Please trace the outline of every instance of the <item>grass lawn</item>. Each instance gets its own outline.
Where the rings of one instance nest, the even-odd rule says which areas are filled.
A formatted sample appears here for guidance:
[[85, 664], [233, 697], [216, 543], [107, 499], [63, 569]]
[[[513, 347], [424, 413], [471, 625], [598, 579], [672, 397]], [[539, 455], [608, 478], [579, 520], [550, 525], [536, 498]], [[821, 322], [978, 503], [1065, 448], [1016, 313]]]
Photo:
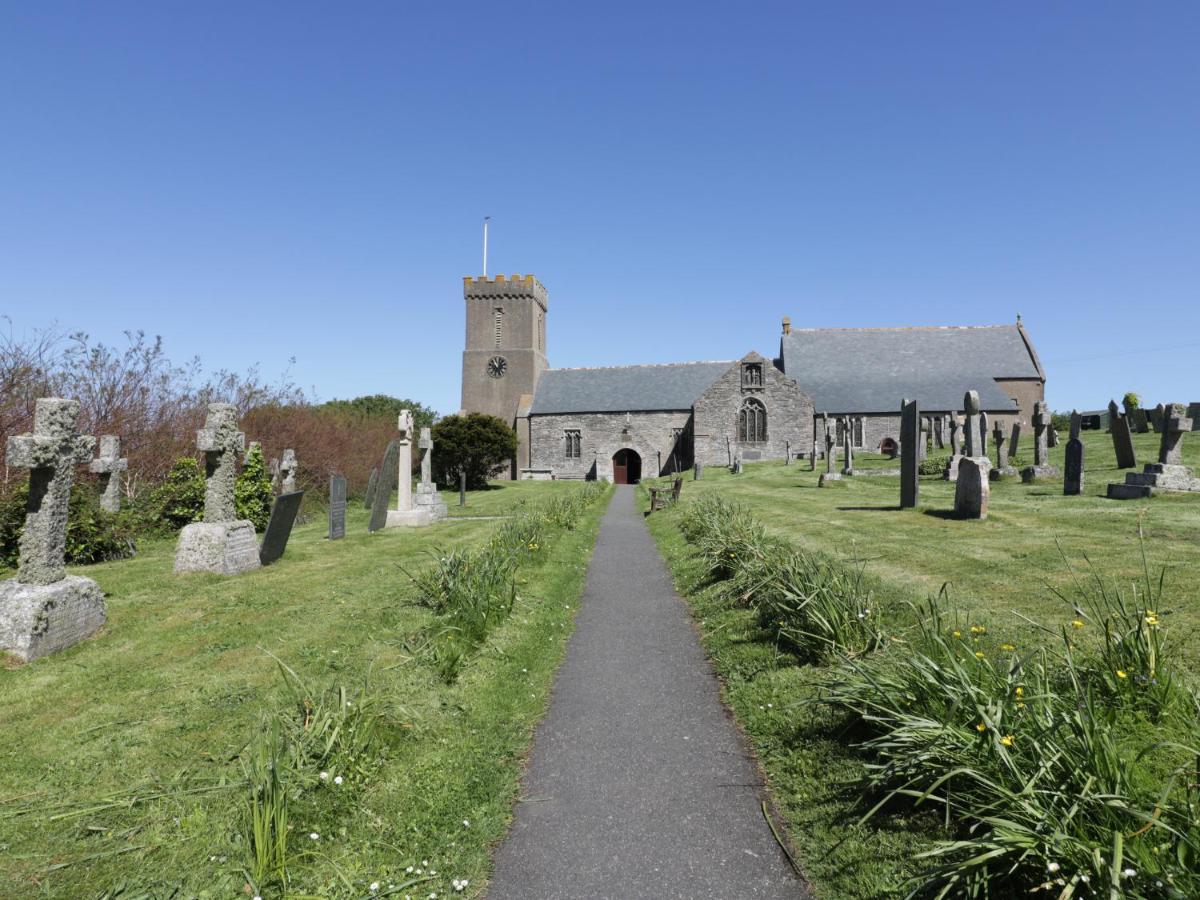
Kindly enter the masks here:
[[[470, 879], [463, 896], [477, 896], [487, 878], [490, 846], [504, 834], [533, 727], [544, 712], [554, 672], [569, 634], [604, 503], [591, 506], [578, 530], [563, 534], [519, 572], [515, 609], [451, 686], [410, 653], [410, 637], [431, 619], [427, 609], [412, 604], [412, 588], [404, 573], [427, 565], [432, 552], [482, 544], [501, 522], [466, 518], [415, 531], [399, 529], [368, 535], [362, 502], [349, 505], [346, 539], [329, 544], [323, 516], [297, 527], [281, 562], [245, 577], [171, 576], [174, 541], [147, 542], [134, 559], [72, 570], [97, 580], [108, 595], [108, 624], [99, 636], [52, 658], [0, 672], [0, 897], [248, 896], [246, 842], [240, 837], [247, 798], [240, 758], [263, 714], [294, 704], [275, 658], [292, 669], [315, 693], [339, 687], [381, 711], [379, 756], [363, 771], [345, 772], [342, 786], [325, 783], [314, 799], [293, 805], [289, 843], [292, 896], [363, 897], [372, 883], [403, 885], [421, 868], [423, 881], [395, 896], [452, 893], [451, 878]], [[562, 483], [521, 482], [469, 495], [469, 516], [506, 516], [523, 504], [573, 487]], [[452, 514], [458, 513], [456, 492], [445, 492]]]
[[[713, 466], [700, 482], [686, 481], [679, 507], [650, 517], [649, 525], [699, 623], [704, 643], [724, 682], [726, 698], [754, 742], [807, 874], [822, 898], [902, 897], [906, 879], [919, 871], [913, 855], [929, 847], [939, 824], [936, 813], [900, 811], [862, 827], [856, 822], [865, 809], [857, 787], [865, 762], [850, 746], [859, 736], [844, 731], [844, 722], [818, 702], [826, 669], [798, 664], [760, 628], [752, 611], [731, 604], [718, 585], [710, 584], [678, 528], [681, 512], [697, 497], [715, 492], [744, 504], [770, 529], [800, 546], [861, 562], [881, 606], [896, 611], [937, 593], [945, 583], [958, 607], [989, 628], [989, 638], [1025, 646], [1053, 638], [1024, 618], [1055, 629], [1074, 618], [1072, 607], [1053, 592], [1071, 593], [1071, 567], [1086, 578], [1089, 558], [1098, 573], [1128, 589], [1144, 572], [1137, 530], [1141, 526], [1153, 577], [1166, 567], [1167, 579], [1160, 610], [1165, 634], [1185, 669], [1195, 671], [1200, 659], [1200, 606], [1194, 573], [1200, 570], [1200, 496], [1158, 496], [1142, 502], [1104, 500], [1105, 484], [1121, 479], [1108, 434], [1084, 432], [1087, 449], [1086, 497], [1062, 497], [1061, 483], [1022, 485], [1018, 478], [993, 484], [987, 521], [959, 521], [947, 516], [953, 505], [953, 485], [932, 477], [923, 478], [918, 509], [898, 510], [899, 479], [886, 477], [849, 478], [830, 488], [817, 488], [818, 472], [809, 472], [807, 464], [749, 463], [740, 477]], [[1141, 435], [1134, 438], [1141, 462], [1156, 460], [1158, 435]], [[1185, 463], [1200, 467], [1200, 441], [1185, 441]], [[897, 463], [868, 457], [856, 464], [891, 468]], [[1062, 468], [1063, 445], [1051, 451], [1052, 462]]]

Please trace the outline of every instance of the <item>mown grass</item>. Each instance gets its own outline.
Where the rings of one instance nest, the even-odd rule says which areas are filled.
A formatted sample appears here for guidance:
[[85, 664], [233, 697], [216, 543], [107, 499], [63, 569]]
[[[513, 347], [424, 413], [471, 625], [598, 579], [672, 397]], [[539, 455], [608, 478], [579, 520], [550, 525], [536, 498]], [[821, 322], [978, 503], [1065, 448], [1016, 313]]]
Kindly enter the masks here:
[[[713, 579], [712, 561], [687, 546], [677, 525], [698, 495], [736, 499], [774, 534], [801, 548], [844, 558], [852, 571], [865, 573], [854, 589], [897, 634], [914, 623], [913, 606], [947, 586], [961, 617], [988, 629], [987, 653], [1011, 643], [1025, 653], [1055, 642], [1076, 615], [1069, 600], [1080, 602], [1075, 580], [1091, 559], [1097, 571], [1128, 587], [1144, 575], [1137, 533], [1142, 526], [1151, 567], [1167, 569], [1165, 599], [1156, 613], [1172, 643], [1175, 670], [1193, 669], [1198, 656], [1196, 590], [1188, 575], [1200, 560], [1200, 497], [1161, 497], [1135, 504], [1103, 500], [1104, 483], [1118, 479], [1107, 435], [1086, 435], [1089, 453], [1088, 497], [1063, 498], [1059, 484], [1025, 486], [1014, 480], [993, 485], [992, 514], [987, 522], [960, 522], [943, 515], [952, 505], [952, 486], [932, 480], [922, 481], [922, 509], [901, 512], [896, 507], [896, 479], [851, 479], [835, 488], [818, 489], [806, 466], [750, 465], [740, 478], [709, 469], [703, 482], [687, 482], [679, 509], [650, 517], [650, 527], [699, 619], [704, 641], [724, 680], [727, 697], [758, 749], [806, 870], [823, 898], [903, 897], [930, 872], [934, 862], [915, 858], [946, 836], [942, 810], [891, 801], [865, 825], [859, 820], [879, 797], [866, 793], [882, 747], [854, 748], [880, 732], [891, 743], [890, 728], [864, 731], [860, 700], [878, 687], [858, 691], [841, 707], [827, 703], [832, 668], [811, 665], [778, 628], [766, 627], [758, 611], [730, 600], [744, 585]], [[1115, 738], [1128, 759], [1163, 733], [1136, 714], [1122, 715]], [[1171, 784], [1172, 772], [1156, 771], [1148, 758], [1136, 776]], [[1152, 459], [1156, 435], [1138, 437], [1141, 458]], [[886, 651], [904, 666], [912, 660], [902, 646]], [[1185, 448], [1192, 464], [1200, 462], [1200, 445]]]
[[[0, 897], [249, 896], [254, 855], [247, 839], [248, 773], [268, 783], [271, 719], [328, 723], [329, 733], [371, 727], [371, 739], [292, 748], [311, 763], [311, 785], [287, 811], [289, 896], [361, 897], [418, 879], [421, 895], [454, 893], [451, 879], [470, 880], [462, 896], [476, 896], [487, 879], [490, 845], [504, 834], [533, 725], [541, 717], [577, 604], [603, 504], [590, 506], [576, 530], [558, 533], [544, 553], [516, 570], [516, 597], [511, 615], [497, 625], [452, 685], [412, 652], [413, 640], [433, 619], [402, 570], [418, 570], [437, 554], [484, 545], [503, 521], [452, 521], [422, 531], [392, 530], [366, 535], [367, 513], [351, 504], [346, 540], [327, 543], [323, 517], [298, 527], [281, 562], [241, 578], [172, 577], [173, 541], [146, 542], [133, 560], [78, 569], [99, 582], [108, 595], [109, 623], [98, 637], [50, 659], [0, 673]], [[473, 514], [503, 516], [574, 485], [521, 483], [469, 495]], [[369, 720], [340, 717], [344, 702], [369, 706]], [[264, 897], [280, 896], [279, 884], [254, 885]]]

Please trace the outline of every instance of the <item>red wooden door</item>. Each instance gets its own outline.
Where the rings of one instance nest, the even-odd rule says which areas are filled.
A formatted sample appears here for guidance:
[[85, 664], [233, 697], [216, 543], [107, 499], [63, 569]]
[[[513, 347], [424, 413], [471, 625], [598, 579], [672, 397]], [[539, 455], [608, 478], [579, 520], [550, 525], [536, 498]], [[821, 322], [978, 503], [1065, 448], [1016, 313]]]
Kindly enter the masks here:
[[614, 455], [612, 462], [613, 468], [613, 480], [615, 484], [621, 485], [628, 484], [628, 471], [626, 459], [626, 451], [622, 450]]

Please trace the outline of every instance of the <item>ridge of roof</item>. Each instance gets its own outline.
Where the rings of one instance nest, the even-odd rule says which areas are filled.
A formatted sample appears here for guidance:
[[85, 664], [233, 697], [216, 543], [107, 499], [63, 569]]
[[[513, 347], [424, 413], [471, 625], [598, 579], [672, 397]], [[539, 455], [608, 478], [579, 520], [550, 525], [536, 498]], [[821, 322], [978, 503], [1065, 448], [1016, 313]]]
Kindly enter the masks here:
[[991, 324], [987, 325], [937, 325], [915, 326], [865, 327], [838, 327], [808, 328], [792, 327], [790, 332], [785, 337], [798, 333], [838, 332], [898, 332], [931, 331], [977, 330], [994, 329], [1016, 329], [1020, 327], [1015, 324]]
[[684, 366], [726, 364], [732, 365], [739, 360], [698, 360], [682, 362], [664, 363], [633, 364], [609, 366], [563, 367], [548, 368], [542, 373], [555, 372], [611, 371], [615, 370], [680, 367]]

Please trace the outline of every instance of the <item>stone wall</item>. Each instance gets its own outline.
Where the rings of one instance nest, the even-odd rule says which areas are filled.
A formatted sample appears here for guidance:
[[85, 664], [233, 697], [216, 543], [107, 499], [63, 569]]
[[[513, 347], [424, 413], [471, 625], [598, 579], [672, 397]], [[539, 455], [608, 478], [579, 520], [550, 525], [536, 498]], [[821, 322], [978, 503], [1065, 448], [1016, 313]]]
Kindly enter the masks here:
[[[672, 452], [676, 453], [680, 470], [691, 466], [691, 410], [675, 411], [619, 413], [574, 413], [530, 416], [530, 469], [550, 469], [557, 478], [612, 480], [612, 456], [620, 449], [629, 448], [641, 457], [643, 478], [671, 472]], [[578, 460], [565, 457], [565, 431], [569, 429], [578, 429], [581, 436], [581, 452]], [[674, 438], [674, 429], [683, 429], [683, 436], [677, 448]], [[662, 458], [662, 470], [657, 472], [659, 452]]]
[[[796, 383], [781, 372], [769, 361], [754, 352], [735, 364], [705, 391], [694, 405], [694, 457], [706, 465], [727, 465], [730, 447], [734, 453], [741, 452], [743, 460], [784, 459], [789, 440], [794, 453], [811, 447], [813, 403]], [[746, 397], [754, 397], [764, 404], [767, 416], [767, 441], [752, 443], [738, 443], [738, 413]], [[743, 367], [747, 364], [762, 364], [762, 387], [748, 387], [743, 384]]]
[[1001, 417], [1011, 422], [1015, 414], [1024, 426], [1028, 425], [1033, 411], [1034, 403], [1040, 401], [1044, 402], [1045, 387], [1043, 381], [1036, 379], [996, 379], [997, 385], [1016, 401], [1018, 409], [1014, 412], [1004, 411], [1008, 414]]

